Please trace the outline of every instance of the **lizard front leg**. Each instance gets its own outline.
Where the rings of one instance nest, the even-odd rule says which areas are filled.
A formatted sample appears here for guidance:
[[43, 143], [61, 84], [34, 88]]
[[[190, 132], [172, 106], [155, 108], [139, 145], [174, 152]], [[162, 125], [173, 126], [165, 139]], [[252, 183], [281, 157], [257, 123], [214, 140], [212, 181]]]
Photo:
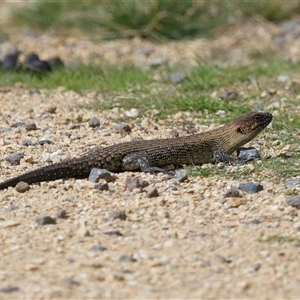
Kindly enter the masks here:
[[122, 161], [122, 169], [125, 171], [130, 171], [137, 170], [141, 169], [143, 172], [148, 173], [162, 172], [163, 173], [170, 173], [171, 170], [153, 166], [153, 162], [152, 162], [150, 157], [147, 153], [143, 152], [135, 152], [137, 153], [132, 153], [125, 156]]

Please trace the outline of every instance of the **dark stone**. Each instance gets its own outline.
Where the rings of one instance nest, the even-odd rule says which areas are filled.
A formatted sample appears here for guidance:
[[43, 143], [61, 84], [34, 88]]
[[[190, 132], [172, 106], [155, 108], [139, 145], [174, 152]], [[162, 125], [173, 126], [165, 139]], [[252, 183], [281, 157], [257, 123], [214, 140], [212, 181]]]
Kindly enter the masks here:
[[35, 143], [31, 142], [33, 141], [27, 140], [23, 140], [22, 143], [23, 146], [35, 146]]
[[18, 57], [20, 53], [18, 49], [14, 47], [8, 54], [6, 54], [1, 64], [1, 67], [6, 70], [13, 70], [17, 68], [18, 58]]
[[149, 191], [147, 193], [147, 197], [150, 198], [154, 197], [158, 197], [159, 195], [157, 188], [153, 187], [155, 188], [153, 188]]
[[263, 190], [263, 186], [261, 184], [257, 183], [240, 183], [239, 186], [239, 188], [247, 193], [252, 194], [256, 193]]
[[26, 70], [30, 71], [35, 74], [40, 75], [44, 75], [50, 72], [51, 72], [51, 67], [47, 61], [41, 60], [39, 58], [37, 54], [33, 53], [32, 53], [28, 55], [27, 55], [25, 59], [24, 66]]
[[20, 127], [25, 126], [25, 122], [16, 122], [12, 124], [11, 127]]
[[238, 189], [231, 187], [233, 188], [231, 188], [225, 193], [223, 197], [225, 198], [234, 197], [240, 197], [240, 193]]
[[53, 69], [57, 68], [61, 68], [64, 67], [64, 64], [61, 58], [57, 56], [52, 58], [51, 58], [47, 60], [47, 62], [50, 66]]
[[108, 191], [109, 189], [109, 187], [107, 183], [101, 184], [103, 183], [99, 183], [95, 185], [94, 188], [100, 191]]
[[110, 231], [105, 231], [104, 234], [111, 236], [122, 236], [122, 233], [118, 230], [108, 230]]
[[25, 125], [25, 129], [28, 131], [36, 130], [37, 128], [36, 124], [33, 122], [26, 122]]
[[44, 146], [42, 145], [49, 144], [54, 144], [54, 142], [50, 140], [41, 140], [37, 142], [39, 143], [37, 144]]
[[41, 217], [37, 217], [35, 220], [35, 221], [39, 226], [44, 225], [52, 224], [56, 224], [55, 218], [54, 220], [52, 217], [48, 216], [39, 216]]
[[238, 159], [246, 162], [251, 161], [255, 159], [260, 159], [261, 157], [259, 152], [256, 148], [252, 147], [248, 147], [250, 148], [238, 148], [237, 151], [237, 155]]

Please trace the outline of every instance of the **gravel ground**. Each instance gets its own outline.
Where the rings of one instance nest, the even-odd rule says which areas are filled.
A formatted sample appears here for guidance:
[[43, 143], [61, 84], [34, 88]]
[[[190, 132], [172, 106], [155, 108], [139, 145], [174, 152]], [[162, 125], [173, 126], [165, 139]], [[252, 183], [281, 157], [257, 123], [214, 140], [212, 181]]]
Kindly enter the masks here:
[[[259, 174], [251, 174], [249, 181], [259, 182], [265, 188], [257, 194], [249, 194], [239, 189], [239, 196], [224, 199], [224, 194], [232, 187], [237, 187], [241, 181], [219, 177], [208, 178], [192, 177], [181, 183], [174, 179], [166, 180], [163, 174], [154, 175], [128, 172], [114, 175], [114, 181], [108, 183], [109, 191], [99, 191], [87, 180], [59, 180], [32, 186], [28, 192], [20, 193], [11, 188], [1, 191], [0, 233], [0, 299], [22, 298], [31, 299], [62, 298], [66, 299], [127, 298], [242, 298], [246, 299], [299, 298], [300, 292], [299, 258], [300, 250], [300, 211], [285, 204], [286, 183], [275, 181], [266, 171]], [[81, 95], [59, 88], [53, 91], [41, 90], [30, 90], [21, 84], [0, 89], [1, 105], [0, 125], [1, 133], [1, 181], [45, 164], [51, 154], [56, 153], [51, 159], [58, 160], [62, 156], [74, 157], [96, 146], [104, 146], [134, 138], [148, 138], [172, 136], [170, 127], [149, 119], [145, 124], [148, 134], [138, 126], [133, 126], [131, 135], [121, 136], [115, 129], [115, 120], [122, 112], [116, 108], [110, 111], [95, 112], [84, 109], [82, 105], [92, 101], [92, 94]], [[166, 44], [161, 46], [138, 40], [128, 41], [117, 41], [99, 44], [74, 38], [67, 40], [49, 35], [34, 37], [12, 34], [10, 40], [3, 44], [2, 51], [16, 43], [23, 52], [38, 51], [43, 59], [58, 52], [64, 60], [71, 64], [79, 58], [84, 61], [97, 57], [94, 53], [101, 53], [99, 60], [123, 61], [128, 60], [139, 64], [151, 59], [166, 57], [170, 63], [193, 63], [193, 55], [197, 54], [211, 57], [217, 44], [222, 50], [239, 38], [240, 50], [236, 54], [229, 63], [239, 62], [238, 56], [245, 63], [251, 62], [251, 57], [246, 50], [261, 47], [262, 51], [275, 48], [274, 43], [261, 42], [278, 34], [281, 28], [269, 24], [256, 22], [252, 27], [247, 24], [234, 35], [220, 38], [211, 43], [201, 40]], [[147, 181], [149, 185], [143, 189], [137, 188], [131, 190], [125, 185], [128, 177]], [[16, 152], [25, 153], [19, 165], [12, 165], [4, 159], [9, 155]], [[265, 144], [264, 133], [250, 144], [265, 152], [270, 145]], [[38, 129], [29, 131], [24, 127], [10, 127], [14, 122], [34, 122]], [[35, 219], [43, 216], [51, 216], [57, 224], [41, 225]], [[45, 139], [54, 143], [27, 147], [21, 143], [25, 140], [35, 143]], [[90, 128], [87, 121], [96, 116], [100, 121], [100, 127]], [[158, 189], [158, 196], [149, 198], [146, 193], [154, 188]], [[140, 56], [140, 50], [154, 49], [153, 54]], [[281, 244], [274, 237], [287, 237]], [[294, 188], [294, 193], [299, 193], [299, 185]], [[254, 28], [261, 28], [254, 37]], [[296, 49], [297, 41], [289, 50]], [[179, 114], [183, 119], [189, 117], [184, 114]], [[277, 51], [286, 51], [283, 46]], [[251, 170], [251, 163], [245, 169]], [[178, 129], [180, 136], [185, 133]], [[133, 124], [143, 120], [133, 120]], [[199, 120], [193, 120], [198, 126]]]

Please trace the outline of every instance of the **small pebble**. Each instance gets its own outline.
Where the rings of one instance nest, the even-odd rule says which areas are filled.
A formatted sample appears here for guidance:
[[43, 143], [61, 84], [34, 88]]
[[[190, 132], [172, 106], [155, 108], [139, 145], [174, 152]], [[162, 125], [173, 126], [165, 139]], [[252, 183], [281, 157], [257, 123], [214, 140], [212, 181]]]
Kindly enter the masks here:
[[153, 188], [147, 192], [147, 197], [149, 198], [158, 197], [159, 195], [157, 188], [153, 187], [155, 188]]
[[183, 169], [180, 169], [182, 170], [178, 170], [175, 174], [176, 179], [177, 178], [179, 182], [181, 182], [185, 181], [188, 177], [187, 171]]
[[38, 140], [38, 145], [42, 145], [49, 144], [47, 145], [54, 144], [54, 142], [50, 140], [40, 140], [39, 142]]
[[225, 193], [223, 197], [225, 198], [234, 197], [240, 197], [240, 193], [238, 189], [231, 187], [233, 188], [231, 188]]
[[26, 147], [31, 146], [35, 146], [35, 142], [34, 144], [31, 140], [26, 140], [28, 139], [24, 140], [23, 139], [22, 144], [24, 146], [28, 146]]
[[114, 236], [122, 236], [122, 233], [118, 230], [112, 230], [108, 231], [105, 231], [104, 233], [105, 235]]
[[141, 188], [141, 184], [138, 178], [136, 177], [126, 177], [125, 186], [127, 188], [131, 191], [137, 188]]
[[290, 180], [285, 182], [285, 187], [288, 188], [292, 188], [298, 185], [300, 185], [300, 180], [298, 179], [293, 179], [295, 180]]
[[18, 292], [20, 289], [17, 287], [13, 286], [10, 286], [6, 287], [0, 288], [0, 293], [4, 293], [9, 294], [9, 293]]
[[66, 210], [62, 209], [58, 210], [58, 212], [56, 213], [56, 217], [59, 218], [64, 219], [68, 218], [68, 216]]
[[124, 211], [111, 211], [113, 212], [109, 212], [108, 217], [110, 219], [114, 220], [118, 219], [122, 220], [126, 220], [127, 217]]
[[186, 73], [182, 72], [174, 72], [169, 74], [168, 73], [168, 77], [171, 82], [176, 83], [176, 84], [181, 82], [186, 79], [187, 76]]
[[30, 88], [29, 90], [29, 94], [41, 94], [40, 90], [37, 88]]
[[55, 218], [54, 220], [52, 217], [48, 216], [39, 216], [41, 217], [37, 217], [35, 220], [35, 221], [39, 226], [44, 225], [52, 224], [56, 224]]
[[126, 116], [133, 118], [137, 118], [139, 115], [139, 111], [135, 108], [133, 108], [128, 111], [126, 111], [124, 112]]
[[130, 133], [131, 131], [131, 129], [129, 125], [125, 123], [120, 123], [116, 124], [114, 128], [117, 132], [122, 133], [127, 132], [125, 133]]
[[25, 125], [25, 129], [28, 131], [32, 131], [37, 129], [37, 127], [35, 123], [33, 122], [26, 122]]
[[157, 58], [149, 60], [147, 63], [148, 66], [153, 67], [157, 67], [167, 62], [167, 59], [162, 57], [161, 58]]
[[219, 95], [218, 97], [222, 100], [236, 100], [236, 99], [238, 95], [239, 94], [235, 91], [231, 90], [230, 91], [226, 91], [220, 94]]
[[102, 252], [107, 250], [107, 248], [99, 245], [93, 245], [90, 250], [91, 251], [98, 252]]
[[259, 152], [256, 148], [252, 147], [248, 147], [250, 148], [241, 148], [237, 149], [237, 155], [238, 159], [246, 162], [251, 161], [255, 159], [260, 159], [261, 157]]
[[240, 183], [239, 186], [240, 189], [250, 194], [253, 194], [263, 190], [263, 186], [261, 184], [257, 183]]
[[100, 191], [108, 191], [109, 189], [109, 185], [106, 183], [101, 184], [103, 183], [101, 183], [99, 183], [95, 185], [94, 188]]
[[90, 237], [91, 235], [91, 233], [89, 229], [85, 226], [81, 226], [77, 231], [77, 233], [76, 231], [77, 236], [84, 238], [85, 237]]
[[130, 255], [121, 255], [119, 259], [120, 262], [137, 262], [137, 260]]
[[14, 205], [11, 205], [9, 206], [4, 210], [9, 212], [10, 211], [12, 211], [20, 209], [19, 207]]
[[88, 180], [92, 182], [97, 182], [101, 179], [103, 179], [107, 182], [109, 182], [113, 181], [113, 179], [112, 175], [109, 171], [105, 169], [93, 168], [90, 172]]
[[11, 127], [21, 127], [25, 126], [26, 123], [24, 122], [16, 122], [12, 124]]
[[16, 153], [13, 153], [9, 155], [4, 159], [12, 165], [18, 165], [20, 164], [20, 160], [24, 157], [23, 153], [18, 152], [14, 152]]
[[287, 198], [286, 199], [286, 204], [293, 207], [298, 208], [300, 208], [300, 196], [292, 196]]
[[20, 193], [23, 193], [29, 190], [30, 188], [29, 184], [25, 182], [22, 181], [20, 182], [15, 186], [15, 190]]
[[98, 118], [94, 117], [90, 119], [88, 123], [89, 127], [96, 128], [94, 127], [99, 127], [100, 125], [100, 120]]

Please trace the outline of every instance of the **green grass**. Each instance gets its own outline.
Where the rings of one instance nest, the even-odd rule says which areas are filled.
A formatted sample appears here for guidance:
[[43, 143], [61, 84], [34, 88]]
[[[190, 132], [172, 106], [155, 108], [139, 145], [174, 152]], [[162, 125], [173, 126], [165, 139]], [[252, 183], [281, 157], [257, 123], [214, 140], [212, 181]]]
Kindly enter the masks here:
[[60, 1], [36, 1], [15, 10], [12, 15], [11, 25], [28, 26], [38, 31], [49, 30], [58, 30], [70, 34], [70, 30], [80, 30], [90, 34], [100, 33], [102, 37], [110, 38], [140, 36], [158, 40], [171, 39], [184, 39], [199, 36], [211, 36], [213, 30], [217, 28], [224, 28], [229, 19], [239, 15], [249, 18], [260, 16], [270, 21], [280, 21], [287, 19], [300, 12], [300, 4], [295, 1], [247, 1], [241, 0], [231, 1], [227, 0], [223, 1], [204, 0], [206, 1], [190, 0], [181, 1], [173, 0], [149, 0], [145, 1], [135, 0], [97, 0], [91, 1], [79, 0], [75, 1], [64, 0]]
[[279, 244], [288, 243], [294, 243], [292, 242], [300, 243], [300, 239], [298, 238], [293, 237], [289, 236], [273, 235], [275, 236], [271, 236], [265, 239], [261, 239], [257, 240], [260, 242], [269, 243], [281, 243]]

